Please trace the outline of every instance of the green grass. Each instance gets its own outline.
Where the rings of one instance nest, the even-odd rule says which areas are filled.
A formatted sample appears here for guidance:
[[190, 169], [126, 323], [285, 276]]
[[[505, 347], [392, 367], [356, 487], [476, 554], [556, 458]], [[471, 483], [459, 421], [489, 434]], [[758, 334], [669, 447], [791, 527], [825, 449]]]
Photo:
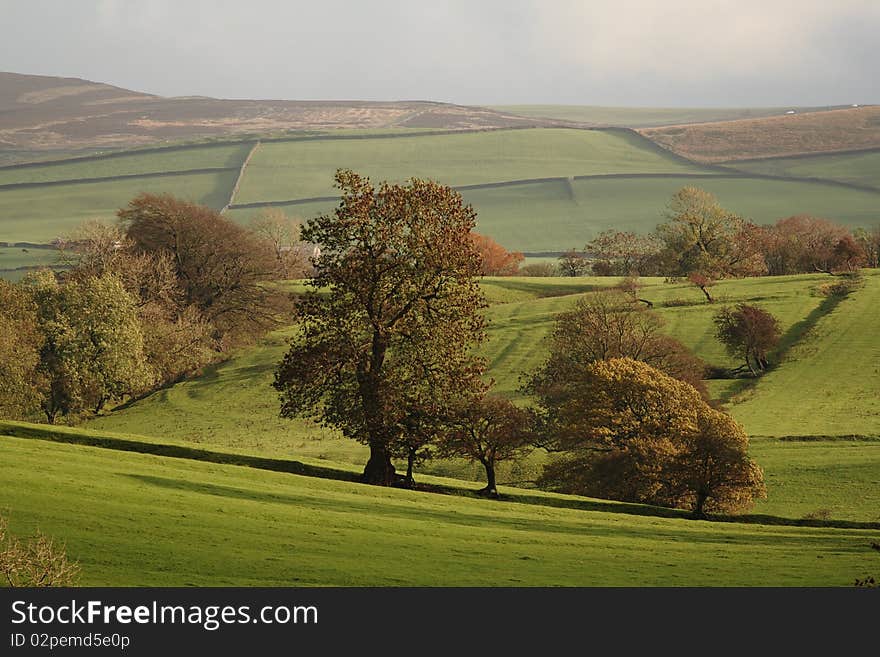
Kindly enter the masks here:
[[[724, 121], [780, 115], [793, 108], [789, 107], [771, 108], [667, 108], [621, 107], [571, 105], [507, 105], [505, 106], [493, 106], [493, 109], [529, 117], [548, 118], [602, 125], [633, 127], [649, 127], [693, 123]], [[827, 107], [819, 108], [795, 108], [800, 112], [831, 109]]]
[[645, 147], [643, 139], [628, 134], [579, 130], [531, 129], [449, 135], [353, 140], [335, 140], [271, 143], [263, 144], [251, 160], [236, 200], [240, 203], [332, 196], [339, 192], [332, 187], [334, 171], [338, 168], [349, 168], [368, 175], [376, 181], [386, 180], [399, 181], [412, 177], [429, 178], [453, 186], [537, 178], [612, 173], [667, 173], [704, 171], [702, 167], [682, 163], [658, 150]]
[[14, 281], [18, 280], [28, 272], [27, 268], [50, 267], [57, 264], [58, 252], [53, 249], [41, 249], [17, 247], [0, 247], [0, 278]]
[[880, 441], [841, 440], [835, 441], [789, 441], [756, 438], [751, 441], [750, 454], [764, 468], [768, 497], [757, 505], [753, 512], [760, 514], [781, 515], [792, 518], [800, 518], [825, 510], [830, 520], [853, 520], [865, 522], [880, 522]]
[[66, 543], [69, 555], [81, 563], [84, 585], [220, 586], [351, 585], [373, 586], [698, 585], [847, 585], [870, 572], [875, 563], [869, 543], [877, 531], [748, 523], [711, 523], [651, 515], [654, 509], [547, 494], [515, 493], [508, 502], [371, 487], [345, 482], [28, 439], [0, 437], [0, 505], [12, 511], [11, 531], [22, 535], [38, 529]]
[[852, 294], [818, 322], [787, 354], [785, 360], [762, 378], [730, 407], [732, 414], [753, 435], [782, 436], [844, 435], [853, 434], [880, 436], [880, 344], [876, 336], [880, 309], [880, 272], [874, 271], [865, 277], [865, 286]]
[[41, 182], [104, 177], [219, 167], [239, 167], [252, 146], [250, 143], [227, 145], [209, 145], [147, 153], [133, 153], [125, 155], [81, 162], [70, 162], [30, 167], [7, 169], [0, 169], [0, 185], [27, 182]]
[[562, 251], [572, 248], [581, 248], [602, 230], [610, 229], [650, 232], [664, 220], [662, 213], [672, 195], [681, 187], [694, 185], [714, 193], [724, 207], [764, 225], [794, 214], [807, 213], [839, 221], [850, 226], [873, 225], [876, 221], [880, 194], [815, 183], [710, 177], [706, 178], [596, 179], [529, 184], [501, 188], [463, 191], [465, 201], [473, 204], [478, 214], [477, 231], [491, 236], [508, 249], [527, 251]]
[[0, 241], [45, 243], [69, 233], [83, 220], [95, 218], [113, 219], [118, 208], [125, 206], [135, 196], [142, 192], [167, 193], [218, 208], [226, 203], [237, 172], [229, 171], [220, 173], [195, 174], [155, 178], [131, 179], [119, 181], [63, 185], [41, 188], [31, 188], [0, 191]]
[[793, 158], [781, 158], [736, 162], [728, 165], [737, 169], [750, 172], [783, 176], [812, 177], [828, 179], [880, 188], [880, 152], [869, 152], [867, 153], [849, 153]]

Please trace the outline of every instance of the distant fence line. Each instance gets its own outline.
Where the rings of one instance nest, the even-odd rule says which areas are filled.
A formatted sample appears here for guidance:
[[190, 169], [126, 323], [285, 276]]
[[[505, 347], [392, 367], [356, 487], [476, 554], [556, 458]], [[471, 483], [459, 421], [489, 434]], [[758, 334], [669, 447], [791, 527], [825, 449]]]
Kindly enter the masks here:
[[241, 165], [237, 176], [231, 191], [228, 202], [221, 208], [220, 212], [221, 214], [227, 211], [233, 203], [238, 192], [247, 167], [251, 160], [251, 159], [262, 143], [258, 140], [248, 152]]
[[121, 174], [110, 176], [56, 180], [50, 181], [27, 182], [0, 184], [0, 191], [9, 191], [18, 189], [37, 188], [70, 185], [122, 181], [141, 178], [156, 178], [216, 173], [236, 170], [236, 167], [207, 167], [194, 169], [126, 174]]

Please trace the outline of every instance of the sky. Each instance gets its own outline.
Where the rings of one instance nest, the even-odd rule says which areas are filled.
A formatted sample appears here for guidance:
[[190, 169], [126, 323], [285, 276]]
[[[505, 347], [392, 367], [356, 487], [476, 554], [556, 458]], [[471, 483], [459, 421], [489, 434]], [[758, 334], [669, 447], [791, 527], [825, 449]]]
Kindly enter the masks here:
[[200, 95], [227, 98], [407, 100], [418, 99], [473, 104], [575, 104], [617, 106], [728, 107], [880, 103], [880, 0], [483, 0], [0, 0], [0, 14], [5, 27], [0, 43], [0, 71], [84, 78], [159, 95]]

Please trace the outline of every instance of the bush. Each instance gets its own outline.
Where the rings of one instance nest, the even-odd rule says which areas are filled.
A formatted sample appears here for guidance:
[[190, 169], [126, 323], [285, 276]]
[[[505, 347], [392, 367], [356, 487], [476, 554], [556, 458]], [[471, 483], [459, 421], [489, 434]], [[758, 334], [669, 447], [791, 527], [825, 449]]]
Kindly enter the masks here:
[[80, 574], [80, 565], [67, 559], [64, 545], [58, 545], [49, 537], [37, 531], [32, 538], [21, 540], [8, 534], [8, 520], [0, 514], [0, 573], [9, 587], [63, 587], [76, 585]]
[[519, 269], [519, 274], [523, 276], [534, 277], [550, 277], [558, 275], [557, 268], [552, 264], [548, 262], [542, 263], [535, 263], [523, 266]]

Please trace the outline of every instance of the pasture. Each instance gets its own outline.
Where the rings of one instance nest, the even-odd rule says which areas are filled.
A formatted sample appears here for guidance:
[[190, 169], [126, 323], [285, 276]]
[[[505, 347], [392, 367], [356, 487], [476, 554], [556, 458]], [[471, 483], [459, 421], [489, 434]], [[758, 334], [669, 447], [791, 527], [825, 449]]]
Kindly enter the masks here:
[[529, 129], [406, 137], [381, 137], [343, 140], [289, 141], [263, 144], [251, 160], [237, 199], [238, 203], [298, 199], [339, 195], [333, 186], [333, 175], [337, 168], [349, 168], [369, 176], [375, 181], [387, 180], [399, 182], [412, 177], [433, 179], [451, 186], [482, 184], [505, 181], [590, 174], [700, 172], [700, 167], [682, 162], [657, 149], [632, 133], [557, 129]]
[[116, 211], [140, 193], [167, 193], [219, 209], [226, 203], [238, 171], [230, 170], [216, 173], [188, 174], [163, 177], [137, 178], [89, 183], [76, 183], [46, 187], [33, 187], [0, 191], [0, 242], [16, 242], [48, 243], [71, 232], [83, 221], [89, 219], [114, 219]]
[[788, 176], [820, 178], [873, 187], [880, 189], [880, 150], [879, 151], [818, 155], [790, 158], [775, 158], [737, 162], [732, 164], [736, 169], [753, 173]]
[[820, 526], [799, 526], [779, 520], [712, 523], [682, 519], [677, 512], [641, 506], [507, 489], [508, 502], [472, 498], [462, 482], [433, 480], [457, 496], [369, 487], [350, 482], [36, 440], [0, 436], [0, 475], [3, 505], [11, 509], [12, 531], [23, 534], [38, 528], [65, 543], [69, 554], [82, 565], [84, 585], [217, 586], [401, 586], [754, 585], [845, 586], [871, 572], [875, 560], [869, 545], [877, 530]]

